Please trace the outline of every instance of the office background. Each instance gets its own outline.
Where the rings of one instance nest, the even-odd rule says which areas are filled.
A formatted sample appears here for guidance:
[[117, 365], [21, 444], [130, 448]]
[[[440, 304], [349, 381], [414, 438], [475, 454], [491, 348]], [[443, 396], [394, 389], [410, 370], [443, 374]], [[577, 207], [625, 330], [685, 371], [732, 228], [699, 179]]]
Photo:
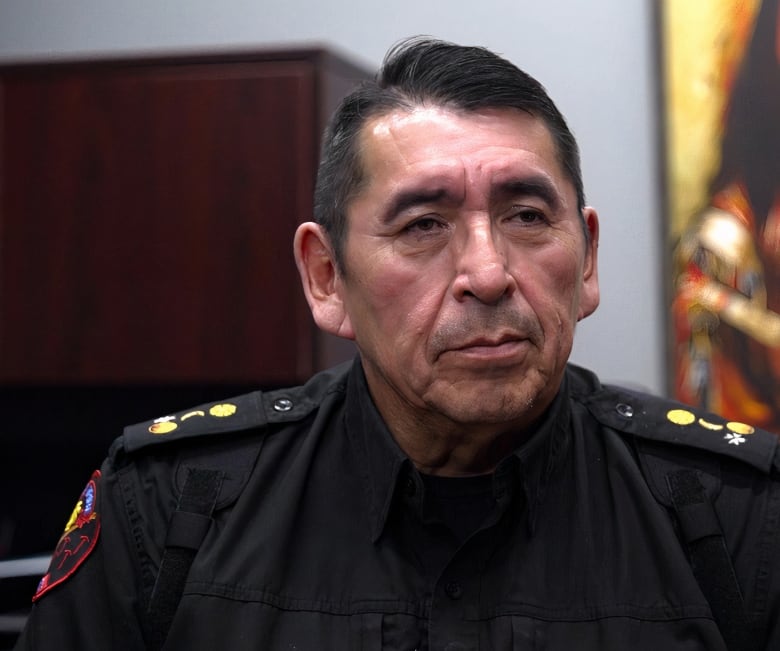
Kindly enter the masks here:
[[376, 69], [387, 46], [410, 34], [427, 34], [464, 43], [484, 45], [499, 52], [541, 80], [568, 119], [581, 145], [587, 199], [600, 213], [602, 231], [600, 253], [602, 303], [596, 314], [580, 324], [572, 360], [596, 370], [604, 380], [633, 383], [663, 394], [666, 390], [666, 322], [662, 245], [663, 203], [660, 170], [659, 82], [655, 19], [656, 3], [651, 0], [547, 0], [543, 3], [523, 0], [352, 2], [315, 2], [300, 0], [229, 0], [219, 3], [202, 0], [120, 2], [116, 0], [4, 0], [0, 5], [0, 64], [27, 61], [46, 61], [182, 53], [238, 51], [272, 47], [294, 47], [314, 43], [331, 47], [364, 68]]

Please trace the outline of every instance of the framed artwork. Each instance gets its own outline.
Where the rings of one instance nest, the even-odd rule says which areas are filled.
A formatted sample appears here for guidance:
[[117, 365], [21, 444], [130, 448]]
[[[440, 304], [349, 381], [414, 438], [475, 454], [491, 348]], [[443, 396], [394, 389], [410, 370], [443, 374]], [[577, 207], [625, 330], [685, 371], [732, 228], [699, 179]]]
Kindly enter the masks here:
[[660, 15], [664, 88], [666, 220], [671, 254], [671, 380], [675, 397], [689, 404], [780, 433], [780, 25], [779, 0], [662, 0]]

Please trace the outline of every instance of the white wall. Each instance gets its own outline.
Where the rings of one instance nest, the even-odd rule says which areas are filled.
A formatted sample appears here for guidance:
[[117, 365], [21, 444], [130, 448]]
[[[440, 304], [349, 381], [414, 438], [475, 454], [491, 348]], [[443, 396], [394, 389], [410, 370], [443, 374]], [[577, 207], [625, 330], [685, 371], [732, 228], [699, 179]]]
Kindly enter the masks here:
[[457, 0], [331, 1], [283, 0], [133, 0], [0, 0], [0, 62], [78, 58], [144, 52], [219, 50], [314, 41], [336, 47], [358, 62], [376, 68], [388, 46], [407, 35], [428, 34], [468, 44], [484, 45], [506, 56], [543, 82], [567, 118], [581, 145], [587, 198], [600, 212], [602, 229], [600, 255], [602, 302], [598, 312], [580, 325], [572, 359], [597, 371], [604, 380], [631, 382], [661, 393], [665, 387], [661, 253], [661, 202], [657, 160], [656, 87], [652, 0]]

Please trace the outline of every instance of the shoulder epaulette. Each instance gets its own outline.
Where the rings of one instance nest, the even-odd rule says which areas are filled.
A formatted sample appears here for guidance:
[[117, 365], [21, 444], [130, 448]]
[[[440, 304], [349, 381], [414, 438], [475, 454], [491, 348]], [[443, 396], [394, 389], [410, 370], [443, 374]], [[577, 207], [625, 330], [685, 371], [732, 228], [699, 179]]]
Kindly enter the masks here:
[[181, 439], [211, 435], [218, 433], [238, 432], [256, 428], [262, 428], [270, 422], [281, 422], [297, 420], [306, 416], [317, 405], [292, 389], [285, 391], [277, 391], [266, 393], [258, 391], [229, 399], [205, 404], [126, 427], [123, 436], [125, 451], [131, 452], [147, 446]]
[[647, 394], [611, 386], [606, 386], [583, 401], [597, 420], [609, 427], [645, 439], [701, 450], [734, 458], [746, 463], [768, 474], [773, 467], [780, 471], [780, 462], [777, 458], [778, 436], [741, 422], [731, 421], [686, 405]]
[[189, 438], [261, 428], [269, 424], [291, 422], [303, 419], [317, 408], [327, 393], [342, 390], [352, 362], [348, 362], [314, 375], [305, 385], [265, 392], [257, 391], [229, 399], [208, 403], [126, 427], [121, 440], [125, 452], [132, 452], [148, 446]]

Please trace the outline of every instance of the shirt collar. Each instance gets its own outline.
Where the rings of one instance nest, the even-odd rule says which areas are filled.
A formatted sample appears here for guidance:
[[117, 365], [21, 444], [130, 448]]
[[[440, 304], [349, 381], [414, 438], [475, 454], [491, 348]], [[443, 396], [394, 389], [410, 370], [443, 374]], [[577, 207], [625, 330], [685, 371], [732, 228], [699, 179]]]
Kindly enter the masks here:
[[553, 402], [535, 427], [533, 432], [525, 443], [515, 450], [514, 454], [499, 465], [496, 472], [496, 482], [504, 481], [509, 482], [514, 478], [524, 493], [526, 503], [529, 529], [533, 532], [538, 512], [543, 502], [546, 489], [554, 473], [562, 464], [569, 451], [571, 407], [569, 396], [568, 370], [564, 375], [561, 386]]
[[[378, 540], [385, 526], [397, 491], [402, 490], [420, 495], [422, 483], [410, 460], [397, 444], [378, 411], [370, 395], [360, 359], [356, 358], [347, 381], [345, 420], [347, 434], [354, 448], [367, 490], [372, 542]], [[499, 464], [494, 475], [494, 488], [498, 502], [511, 500], [521, 490], [527, 506], [528, 524], [532, 530], [550, 478], [565, 456], [568, 447], [570, 410], [568, 395], [568, 382], [565, 376], [564, 381], [554, 401], [535, 428], [531, 437], [512, 454]]]
[[411, 466], [411, 462], [396, 443], [378, 411], [369, 392], [361, 362], [358, 356], [354, 362], [347, 381], [345, 421], [347, 433], [355, 451], [368, 492], [369, 519], [371, 526], [371, 539], [375, 542], [381, 534], [391, 507], [395, 490], [402, 468]]

